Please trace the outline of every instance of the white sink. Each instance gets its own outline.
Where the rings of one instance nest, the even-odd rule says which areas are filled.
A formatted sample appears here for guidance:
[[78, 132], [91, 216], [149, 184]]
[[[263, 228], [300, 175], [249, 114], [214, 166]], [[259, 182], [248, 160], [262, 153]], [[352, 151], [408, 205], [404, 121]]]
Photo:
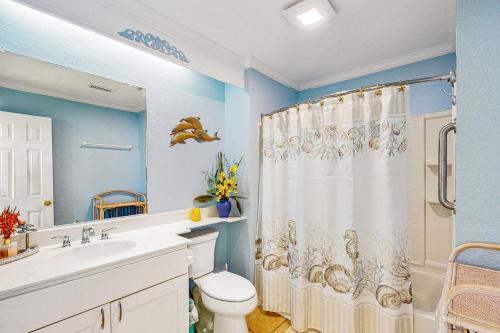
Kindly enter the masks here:
[[[72, 280], [104, 272], [118, 264], [133, 263], [187, 248], [188, 240], [175, 234], [180, 230], [185, 230], [184, 221], [181, 227], [169, 224], [145, 228], [135, 229], [127, 232], [115, 233], [107, 240], [101, 240], [95, 237], [88, 244], [81, 244], [78, 238], [81, 229], [77, 229], [73, 234], [74, 240], [71, 247], [61, 247], [62, 241], [41, 246], [37, 254], [7, 265], [0, 266], [0, 309], [3, 300], [28, 293], [39, 289], [57, 285]], [[63, 227], [50, 233], [46, 238], [57, 234], [62, 235], [66, 233]]]
[[96, 241], [95, 243], [85, 244], [80, 245], [77, 247], [69, 249], [63, 252], [58, 253], [53, 257], [62, 260], [70, 260], [71, 262], [78, 261], [85, 261], [92, 260], [115, 255], [123, 253], [135, 247], [136, 243], [132, 241]]

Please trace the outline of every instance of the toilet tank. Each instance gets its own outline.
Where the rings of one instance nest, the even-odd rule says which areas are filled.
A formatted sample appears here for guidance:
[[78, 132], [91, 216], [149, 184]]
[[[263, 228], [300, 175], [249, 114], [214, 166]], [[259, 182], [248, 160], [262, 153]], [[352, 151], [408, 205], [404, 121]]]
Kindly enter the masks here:
[[191, 241], [188, 247], [193, 253], [194, 262], [189, 267], [189, 277], [194, 279], [207, 274], [213, 272], [214, 268], [214, 260], [216, 240], [219, 234], [218, 230], [210, 228], [193, 231], [189, 233], [183, 234], [180, 236], [187, 238]]

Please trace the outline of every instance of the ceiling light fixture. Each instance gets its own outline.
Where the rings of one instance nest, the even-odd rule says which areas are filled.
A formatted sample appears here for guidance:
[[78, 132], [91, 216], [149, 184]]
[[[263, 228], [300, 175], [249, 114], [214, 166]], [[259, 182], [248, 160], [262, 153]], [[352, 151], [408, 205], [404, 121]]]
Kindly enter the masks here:
[[319, 25], [331, 19], [337, 13], [328, 0], [303, 0], [282, 11], [283, 15], [290, 24], [300, 29], [310, 29]]
[[301, 14], [297, 15], [297, 17], [301, 22], [304, 26], [308, 26], [317, 22], [322, 21], [323, 17], [316, 8], [313, 8]]

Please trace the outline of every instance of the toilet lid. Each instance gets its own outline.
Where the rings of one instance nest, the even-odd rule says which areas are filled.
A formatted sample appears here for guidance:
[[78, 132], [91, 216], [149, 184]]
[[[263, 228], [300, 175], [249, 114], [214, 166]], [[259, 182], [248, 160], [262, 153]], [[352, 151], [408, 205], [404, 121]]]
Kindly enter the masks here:
[[229, 272], [223, 271], [223, 272], [212, 274], [202, 279], [199, 283], [201, 290], [209, 296], [216, 299], [231, 302], [240, 302], [248, 300], [255, 296], [256, 292], [255, 288], [251, 283], [251, 282], [242, 277]]

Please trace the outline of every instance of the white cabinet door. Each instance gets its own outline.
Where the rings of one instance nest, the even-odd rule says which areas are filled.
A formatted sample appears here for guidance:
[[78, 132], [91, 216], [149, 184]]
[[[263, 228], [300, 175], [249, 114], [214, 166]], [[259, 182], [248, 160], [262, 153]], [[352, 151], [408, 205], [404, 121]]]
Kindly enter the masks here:
[[188, 298], [188, 278], [186, 274], [182, 276], [136, 293], [111, 303], [111, 325], [113, 333], [136, 333], [140, 332], [157, 333], [184, 333], [188, 332], [189, 321]]
[[0, 111], [0, 207], [16, 207], [20, 210], [21, 218], [39, 229], [54, 226], [53, 194], [52, 137], [52, 124], [50, 118], [40, 117]]
[[85, 312], [48, 326], [44, 328], [34, 331], [36, 333], [111, 333], [111, 326], [109, 321], [110, 317], [110, 308], [109, 303], [102, 306]]

